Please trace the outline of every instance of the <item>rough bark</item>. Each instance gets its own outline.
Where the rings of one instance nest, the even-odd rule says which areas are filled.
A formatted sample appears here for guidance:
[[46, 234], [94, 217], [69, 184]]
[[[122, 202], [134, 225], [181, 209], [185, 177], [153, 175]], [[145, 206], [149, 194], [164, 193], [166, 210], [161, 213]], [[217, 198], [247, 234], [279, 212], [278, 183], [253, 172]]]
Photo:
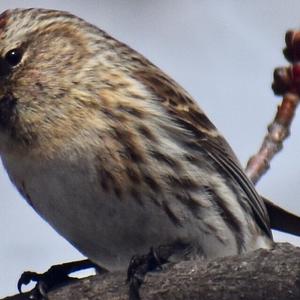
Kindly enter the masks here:
[[[198, 260], [181, 262], [175, 265], [166, 266], [162, 271], [148, 274], [144, 284], [141, 289], [142, 300], [177, 299], [233, 300], [241, 299], [246, 300], [293, 300], [300, 299], [300, 248], [285, 243], [275, 245], [274, 249], [270, 250], [261, 249], [245, 255], [220, 258], [209, 261]], [[68, 299], [85, 300], [95, 299], [123, 300], [127, 299], [128, 288], [125, 282], [126, 274], [119, 272], [102, 275], [92, 276], [56, 290], [49, 293], [49, 300], [64, 300]], [[23, 300], [28, 299], [24, 294], [5, 298], [5, 300]]]

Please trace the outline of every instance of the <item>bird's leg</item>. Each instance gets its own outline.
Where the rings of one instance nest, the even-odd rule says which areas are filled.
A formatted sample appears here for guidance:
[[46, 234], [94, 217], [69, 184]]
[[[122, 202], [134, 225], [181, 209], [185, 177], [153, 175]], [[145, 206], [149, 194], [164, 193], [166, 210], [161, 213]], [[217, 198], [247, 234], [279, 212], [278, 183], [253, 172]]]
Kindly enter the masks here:
[[168, 262], [168, 258], [174, 253], [174, 246], [162, 246], [155, 248], [151, 248], [148, 254], [144, 255], [137, 255], [133, 256], [130, 262], [127, 273], [127, 281], [129, 284], [129, 300], [140, 300], [139, 289], [143, 282], [145, 276], [147, 272], [161, 269], [162, 265]]
[[30, 292], [30, 299], [47, 299], [47, 292], [57, 287], [66, 285], [79, 279], [68, 276], [71, 274], [71, 273], [87, 269], [92, 268], [96, 269], [97, 273], [102, 273], [107, 272], [107, 270], [98, 266], [86, 258], [85, 260], [70, 262], [62, 264], [52, 266], [49, 270], [42, 274], [40, 274], [33, 272], [24, 272], [21, 276], [18, 282], [18, 289], [21, 294], [22, 292], [22, 286], [30, 283], [31, 282], [36, 282], [36, 286]]

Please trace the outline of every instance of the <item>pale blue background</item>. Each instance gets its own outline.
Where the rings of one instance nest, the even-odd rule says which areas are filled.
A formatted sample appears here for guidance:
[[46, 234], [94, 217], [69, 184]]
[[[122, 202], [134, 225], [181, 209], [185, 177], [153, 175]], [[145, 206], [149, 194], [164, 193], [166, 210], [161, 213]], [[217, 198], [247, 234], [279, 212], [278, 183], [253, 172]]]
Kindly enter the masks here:
[[[300, 1], [285, 0], [219, 1], [181, 1], [177, 0], [151, 1], [132, 0], [122, 1], [22, 1], [0, 0], [0, 11], [13, 7], [46, 7], [70, 11], [95, 24], [138, 50], [168, 73], [191, 93], [226, 137], [243, 163], [258, 147], [266, 130], [266, 126], [273, 117], [279, 98], [275, 98], [270, 88], [274, 67], [287, 64], [280, 52], [284, 45], [284, 34], [287, 29], [300, 27]], [[44, 271], [52, 264], [80, 258], [80, 254], [74, 249], [37, 216], [19, 195], [9, 181], [3, 169], [0, 168], [0, 297], [16, 292], [16, 280], [23, 270]], [[286, 142], [284, 150], [272, 163], [272, 168], [258, 186], [259, 192], [300, 215], [300, 164], [299, 160], [300, 146], [300, 116], [292, 125], [292, 137]], [[275, 233], [276, 240], [287, 240], [300, 245], [300, 239]]]

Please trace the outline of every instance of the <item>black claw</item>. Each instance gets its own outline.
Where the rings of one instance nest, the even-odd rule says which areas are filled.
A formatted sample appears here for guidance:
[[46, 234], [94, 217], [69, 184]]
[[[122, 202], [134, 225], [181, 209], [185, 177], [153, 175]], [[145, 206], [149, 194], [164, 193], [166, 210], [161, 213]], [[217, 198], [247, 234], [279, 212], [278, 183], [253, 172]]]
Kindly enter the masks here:
[[23, 273], [18, 281], [18, 283], [17, 285], [19, 293], [22, 293], [22, 286], [24, 285], [28, 285], [31, 281], [36, 282], [38, 282], [40, 279], [40, 274], [33, 272], [28, 271]]
[[167, 258], [166, 260], [163, 256], [160, 257], [161, 254], [152, 247], [150, 250], [150, 257], [152, 257], [154, 264], [152, 265], [153, 269], [157, 269], [162, 270], [162, 264], [165, 264], [167, 262]]
[[149, 271], [153, 271], [158, 269], [160, 270], [162, 269], [162, 265], [168, 262], [168, 258], [171, 254], [170, 247], [160, 247], [156, 249], [151, 248], [149, 253], [146, 255], [137, 255], [133, 256], [130, 262], [127, 272], [127, 283], [129, 283], [129, 300], [140, 300], [139, 290], [144, 281], [145, 276]]
[[133, 256], [130, 262], [127, 272], [127, 282], [129, 285], [129, 300], [140, 300], [139, 290], [144, 281], [145, 276], [149, 271], [160, 270], [162, 269], [162, 265], [168, 263], [171, 256], [174, 255], [182, 258], [187, 257], [192, 253], [192, 247], [188, 244], [178, 241], [173, 244], [162, 246], [155, 248], [151, 248], [147, 255], [137, 255]]
[[36, 300], [47, 299], [47, 295], [48, 291], [56, 287], [64, 285], [77, 280], [76, 278], [72, 278], [60, 270], [61, 266], [57, 267], [58, 266], [52, 266], [48, 271], [43, 274], [39, 274], [34, 272], [24, 272], [18, 282], [18, 289], [21, 294], [22, 292], [22, 286], [30, 283], [31, 282], [36, 282], [35, 286], [29, 293], [29, 299]]
[[51, 290], [60, 286], [64, 286], [79, 279], [68, 276], [71, 274], [71, 273], [85, 269], [94, 268], [100, 273], [106, 272], [106, 270], [100, 268], [90, 261], [88, 260], [83, 260], [81, 261], [72, 262], [59, 265], [52, 266], [49, 270], [42, 274], [40, 274], [33, 272], [24, 272], [21, 276], [18, 282], [17, 286], [20, 293], [22, 293], [22, 286], [30, 283], [31, 282], [36, 282], [36, 286], [29, 292], [29, 299], [36, 300], [47, 299], [47, 293]]

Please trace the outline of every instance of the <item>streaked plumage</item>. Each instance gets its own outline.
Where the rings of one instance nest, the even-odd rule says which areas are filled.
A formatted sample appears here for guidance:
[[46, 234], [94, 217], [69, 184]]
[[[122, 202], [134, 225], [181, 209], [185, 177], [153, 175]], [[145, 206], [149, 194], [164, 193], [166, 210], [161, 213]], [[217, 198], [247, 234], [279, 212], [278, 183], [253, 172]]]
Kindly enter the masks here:
[[[126, 268], [132, 255], [145, 253], [153, 246], [182, 243], [187, 246], [188, 251], [208, 258], [242, 253], [262, 247], [268, 248], [272, 246], [272, 236], [267, 212], [264, 203], [244, 173], [231, 148], [188, 93], [144, 57], [99, 29], [65, 12], [32, 9], [6, 11], [0, 18], [0, 74], [0, 153], [5, 167], [12, 181], [31, 206], [58, 232], [89, 258], [100, 265], [110, 269]], [[22, 59], [19, 64], [10, 68], [5, 60], [5, 54], [12, 49], [21, 49]]]

